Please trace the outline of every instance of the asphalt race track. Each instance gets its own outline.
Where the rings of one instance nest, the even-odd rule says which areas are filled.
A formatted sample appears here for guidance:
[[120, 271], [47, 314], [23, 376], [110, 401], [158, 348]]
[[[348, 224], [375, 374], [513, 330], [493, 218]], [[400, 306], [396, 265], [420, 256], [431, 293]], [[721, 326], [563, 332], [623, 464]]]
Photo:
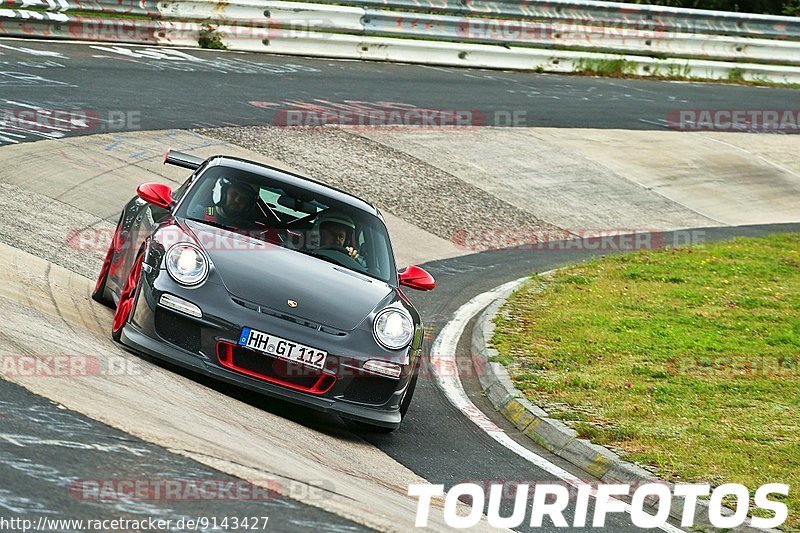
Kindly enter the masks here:
[[[328, 105], [357, 101], [370, 105], [392, 102], [439, 110], [473, 109], [494, 121], [499, 117], [518, 116], [517, 126], [665, 129], [667, 115], [677, 108], [733, 109], [743, 106], [782, 110], [796, 101], [796, 91], [708, 84], [621, 80], [444, 68], [203, 51], [173, 51], [115, 46], [0, 40], [0, 109], [24, 107], [90, 111], [96, 122], [92, 128], [7, 128], [0, 124], [0, 145], [116, 131], [270, 124], [279, 110], [307, 108], [308, 103]], [[117, 502], [113, 505], [69, 497], [63, 486], [81, 480], [110, 478], [137, 479], [147, 475], [166, 478], [232, 479], [188, 459], [57, 406], [5, 380], [0, 382], [0, 510], [60, 517], [165, 516], [175, 517], [268, 515], [275, 530], [359, 531], [365, 529], [352, 521], [285, 498], [223, 502]], [[523, 480], [534, 482], [552, 480], [552, 476], [497, 444], [453, 407], [427, 373], [423, 373], [404, 426], [389, 436], [352, 431], [428, 481], [449, 487], [462, 481]], [[409, 294], [420, 309], [432, 339], [457, 308], [472, 297], [508, 281], [608, 252], [500, 250], [424, 264], [440, 283], [433, 294]], [[220, 392], [314, 428], [321, 416], [248, 396], [235, 389], [215, 383], [203, 383]], [[800, 231], [800, 224], [702, 229], [708, 241], [786, 231]], [[474, 378], [466, 377], [463, 383], [473, 400], [494, 422], [514, 436], [514, 430], [481, 398]], [[520, 437], [518, 442], [584, 479], [588, 477]], [[634, 531], [625, 516], [610, 516], [610, 531]]]
[[[368, 530], [335, 515], [262, 491], [252, 490], [252, 499], [230, 499], [226, 501], [152, 499], [141, 501], [102, 501], [95, 489], [99, 480], [108, 479], [111, 474], [125, 480], [142, 480], [154, 475], [164, 480], [192, 480], [199, 487], [229, 489], [233, 495], [238, 480], [175, 454], [168, 454], [162, 449], [80, 415], [63, 409], [15, 384], [0, 379], [0, 401], [2, 428], [0, 448], [0, 507], [13, 513], [40, 515], [52, 520], [87, 519], [111, 520], [121, 518], [132, 520], [154, 519], [195, 520], [199, 517], [216, 518], [220, 521], [225, 517], [268, 517], [268, 525], [281, 531], [299, 531], [311, 529], [341, 532]], [[201, 531], [213, 531], [211, 527], [200, 527]], [[250, 490], [246, 485], [240, 493]]]
[[[73, 131], [69, 134], [85, 134], [132, 129], [150, 130], [272, 123], [276, 110], [298, 109], [300, 103], [325, 101], [340, 104], [352, 100], [375, 106], [382, 101], [440, 110], [475, 110], [476, 125], [658, 129], [666, 128], [668, 113], [680, 109], [786, 109], [797, 95], [793, 91], [717, 84], [677, 83], [502, 72], [366, 62], [328, 60], [194, 50], [186, 51], [107, 45], [84, 45], [7, 40], [0, 43], [0, 107], [16, 104], [55, 109], [81, 109], [96, 113], [99, 127]], [[38, 134], [0, 130], [0, 144], [43, 137]]]

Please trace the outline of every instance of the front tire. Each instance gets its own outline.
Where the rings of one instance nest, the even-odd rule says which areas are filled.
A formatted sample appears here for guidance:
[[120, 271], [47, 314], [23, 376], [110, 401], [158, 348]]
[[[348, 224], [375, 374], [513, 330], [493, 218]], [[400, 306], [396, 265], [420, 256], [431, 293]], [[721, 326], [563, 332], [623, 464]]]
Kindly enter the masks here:
[[113, 301], [105, 296], [105, 289], [111, 264], [115, 250], [114, 240], [112, 238], [112, 242], [110, 245], [105, 258], [93, 292], [91, 296], [93, 300], [105, 306], [113, 308]]
[[91, 296], [94, 301], [111, 308], [114, 308], [113, 300], [105, 296], [105, 292], [106, 284], [110, 270], [111, 264], [118, 246], [119, 231], [124, 215], [121, 215], [116, 229], [111, 241], [93, 292]]
[[[419, 364], [410, 382], [406, 393], [403, 397], [400, 407], [401, 423], [404, 419], [411, 403], [417, 383], [419, 372]], [[356, 425], [361, 428], [372, 433], [389, 434], [396, 430], [398, 427], [390, 428], [357, 421], [354, 421]]]
[[419, 372], [417, 371], [412, 378], [407, 391], [403, 398], [400, 408], [401, 417], [404, 418], [408, 410], [412, 400], [417, 383]]

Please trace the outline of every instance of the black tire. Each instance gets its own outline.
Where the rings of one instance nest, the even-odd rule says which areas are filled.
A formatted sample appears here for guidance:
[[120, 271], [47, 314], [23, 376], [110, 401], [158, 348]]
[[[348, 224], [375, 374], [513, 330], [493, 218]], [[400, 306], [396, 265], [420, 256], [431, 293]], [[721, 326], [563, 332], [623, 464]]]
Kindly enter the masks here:
[[[108, 269], [101, 270], [100, 278], [97, 282], [94, 290], [91, 296], [93, 300], [109, 308], [114, 309], [115, 307], [113, 300], [105, 296], [105, 291], [108, 274]], [[113, 237], [108, 249], [106, 260], [110, 260], [117, 234], [122, 223], [124, 212], [120, 217]]]
[[[104, 265], [103, 271], [101, 269], [100, 279], [98, 279], [96, 286], [91, 296], [93, 300], [109, 308], [114, 309], [114, 301], [105, 296], [105, 291], [108, 274], [109, 269]], [[112, 251], [114, 246], [113, 238], [112, 242], [109, 246], [109, 250], [107, 253], [108, 256]]]
[[102, 281], [95, 292], [93, 292], [91, 296], [93, 300], [107, 307], [114, 309], [114, 305], [113, 301], [105, 296], [105, 287], [107, 276], [107, 274], [103, 276]]
[[409, 385], [409, 387], [401, 403], [400, 409], [401, 417], [404, 419], [412, 400], [417, 383], [419, 373], [417, 369]]

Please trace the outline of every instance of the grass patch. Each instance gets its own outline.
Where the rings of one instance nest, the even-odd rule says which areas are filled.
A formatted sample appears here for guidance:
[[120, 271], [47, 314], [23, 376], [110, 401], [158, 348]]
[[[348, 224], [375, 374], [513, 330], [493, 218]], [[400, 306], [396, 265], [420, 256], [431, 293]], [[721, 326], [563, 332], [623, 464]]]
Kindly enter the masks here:
[[207, 49], [228, 50], [222, 39], [222, 35], [218, 32], [217, 27], [208, 22], [204, 22], [201, 27], [199, 34], [198, 44], [200, 48]]
[[733, 68], [729, 70], [727, 76], [727, 80], [731, 82], [738, 83], [745, 81], [744, 76], [744, 70], [740, 68]]
[[636, 65], [624, 59], [579, 59], [574, 70], [578, 73], [591, 75], [617, 77], [623, 77], [636, 74]]
[[753, 490], [767, 482], [789, 483], [789, 519], [783, 527], [796, 530], [800, 527], [800, 365], [800, 234], [781, 234], [758, 239], [735, 239], [724, 243], [642, 252], [603, 258], [564, 269], [547, 278], [534, 277], [511, 297], [496, 319], [497, 327], [493, 342], [516, 384], [531, 401], [552, 410], [584, 436], [622, 450], [624, 458], [656, 469], [659, 476], [676, 482], [741, 483]]

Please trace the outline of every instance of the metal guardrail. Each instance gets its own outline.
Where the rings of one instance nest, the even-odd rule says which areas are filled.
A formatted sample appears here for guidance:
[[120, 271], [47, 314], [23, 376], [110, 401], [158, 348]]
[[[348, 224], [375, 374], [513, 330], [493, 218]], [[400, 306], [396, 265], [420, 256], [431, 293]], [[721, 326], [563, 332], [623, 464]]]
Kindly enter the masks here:
[[499, 21], [495, 19], [449, 16], [367, 10], [362, 20], [367, 35], [381, 35], [430, 39], [433, 34], [437, 40], [515, 45], [549, 49], [565, 49], [678, 58], [707, 59], [726, 61], [746, 61], [800, 65], [800, 41], [779, 41], [752, 38], [745, 41], [741, 38], [717, 35], [704, 35], [670, 32], [660, 29], [609, 27], [561, 22]]
[[131, 15], [156, 18], [160, 17], [157, 1], [153, 0], [0, 0], [0, 8], [7, 8], [25, 10], [43, 10], [49, 12], [84, 12], [100, 14]]
[[790, 17], [680, 8], [590, 0], [550, 0], [516, 1], [490, 0], [318, 0], [319, 3], [340, 4], [368, 8], [379, 8], [452, 14], [490, 16], [494, 18], [547, 20], [581, 24], [597, 24], [616, 27], [628, 27], [668, 32], [693, 33], [800, 40], [800, 18]]
[[259, 0], [235, 0], [231, 2], [208, 0], [5, 0], [0, 7], [0, 35], [196, 46], [201, 36], [213, 33], [230, 49], [335, 57], [377, 59], [552, 71], [591, 70], [591, 64], [621, 58], [632, 74], [652, 75], [675, 74], [703, 77], [730, 77], [794, 83], [800, 81], [800, 18], [718, 12], [582, 0], [557, 0], [522, 2], [498, 0], [356, 0], [318, 0], [314, 3]]
[[[365, 9], [382, 9], [497, 18], [564, 22], [571, 24], [602, 25], [610, 27], [629, 28], [661, 32], [689, 33], [794, 40], [800, 40], [800, 18], [792, 17], [669, 7], [591, 0], [537, 0], [524, 2], [496, 0], [317, 0], [313, 3], [357, 7]], [[170, 0], [161, 3], [150, 0], [7, 0], [0, 4], [22, 8], [42, 8], [53, 11], [78, 10], [82, 11], [131, 14], [157, 17], [169, 8], [159, 10], [159, 4], [170, 6], [181, 4], [192, 5], [194, 10], [213, 17], [213, 13], [239, 7], [258, 12], [268, 3], [255, 0], [242, 0], [238, 2], [207, 0]], [[210, 5], [217, 6], [209, 10]]]

